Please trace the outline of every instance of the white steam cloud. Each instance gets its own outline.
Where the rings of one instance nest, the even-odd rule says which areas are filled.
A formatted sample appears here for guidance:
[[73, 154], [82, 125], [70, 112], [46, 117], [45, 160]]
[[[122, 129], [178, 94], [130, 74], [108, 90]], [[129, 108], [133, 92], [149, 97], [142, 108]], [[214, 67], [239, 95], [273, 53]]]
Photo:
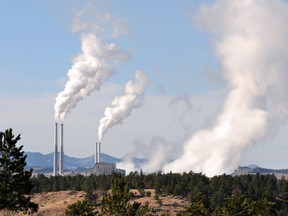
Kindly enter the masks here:
[[287, 45], [288, 31], [288, 5], [282, 0], [217, 0], [210, 5], [201, 7], [195, 19], [198, 25], [214, 34], [214, 44], [217, 55], [220, 59], [222, 73], [228, 85], [229, 91], [223, 106], [223, 111], [216, 119], [212, 127], [195, 133], [184, 145], [182, 157], [164, 166], [164, 172], [182, 172], [186, 171], [203, 172], [209, 176], [224, 173], [230, 173], [239, 165], [243, 151], [262, 139], [271, 131], [275, 132], [280, 125], [287, 116], [287, 92], [288, 49]]
[[141, 166], [141, 171], [142, 169], [144, 173], [151, 173], [160, 171], [164, 164], [165, 164], [172, 159], [168, 157], [173, 154], [173, 150], [172, 145], [162, 138], [160, 137], [153, 137], [151, 141], [151, 144], [148, 149], [148, 158], [147, 156], [148, 161]]
[[[141, 170], [145, 173], [151, 173], [161, 171], [161, 168], [172, 159], [168, 156], [174, 156], [176, 150], [172, 148], [173, 144], [168, 142], [163, 138], [154, 136], [151, 140], [151, 141], [149, 145], [144, 144], [142, 141], [136, 143], [136, 148], [134, 152], [129, 154], [124, 157], [123, 161], [117, 163], [117, 167], [123, 169], [125, 169], [127, 173], [134, 171], [139, 171]], [[136, 156], [134, 155], [138, 153], [138, 157], [143, 157], [147, 159], [147, 161], [143, 161], [142, 163], [138, 163], [138, 164], [133, 161], [132, 155]]]
[[56, 121], [64, 121], [67, 115], [85, 96], [89, 96], [95, 89], [99, 91], [101, 87], [113, 73], [118, 65], [128, 59], [129, 57], [128, 53], [122, 52], [115, 43], [105, 43], [103, 38], [115, 38], [122, 34], [127, 33], [127, 30], [121, 19], [112, 16], [105, 8], [106, 4], [99, 4], [95, 5], [92, 1], [81, 10], [75, 12], [75, 18], [72, 23], [72, 32], [81, 32], [81, 47], [82, 53], [74, 58], [72, 68], [67, 72], [68, 80], [63, 91], [58, 94], [54, 108]]
[[[98, 19], [88, 19], [83, 15], [87, 15], [84, 10], [77, 14], [72, 26], [74, 32], [82, 31], [81, 40], [81, 47], [82, 53], [74, 58], [72, 68], [67, 72], [68, 80], [63, 91], [58, 94], [54, 108], [55, 112], [55, 121], [64, 121], [67, 115], [85, 96], [89, 96], [95, 89], [99, 90], [104, 82], [108, 79], [115, 70], [115, 67], [129, 58], [129, 55], [120, 50], [118, 46], [114, 43], [105, 43], [103, 39], [99, 36], [103, 36], [105, 27], [100, 26], [103, 25], [107, 25], [107, 23], [114, 22], [110, 14], [106, 13], [106, 18], [104, 23], [101, 23]], [[114, 34], [109, 37], [116, 37], [118, 35]], [[95, 25], [99, 21], [100, 25]], [[80, 19], [81, 17], [84, 21]]]
[[130, 116], [133, 109], [138, 108], [143, 105], [144, 97], [144, 88], [146, 87], [148, 80], [145, 74], [140, 71], [136, 71], [135, 76], [135, 81], [128, 81], [125, 86], [125, 94], [120, 97], [116, 97], [112, 103], [112, 107], [109, 107], [105, 109], [104, 117], [100, 120], [100, 125], [98, 129], [98, 136], [100, 142], [108, 129], [117, 124], [122, 123], [123, 119]]
[[133, 172], [136, 171], [140, 171], [140, 168], [136, 166], [131, 155], [126, 155], [122, 160], [122, 161], [117, 163], [116, 166], [116, 167], [120, 169], [124, 169], [126, 172], [127, 173]]

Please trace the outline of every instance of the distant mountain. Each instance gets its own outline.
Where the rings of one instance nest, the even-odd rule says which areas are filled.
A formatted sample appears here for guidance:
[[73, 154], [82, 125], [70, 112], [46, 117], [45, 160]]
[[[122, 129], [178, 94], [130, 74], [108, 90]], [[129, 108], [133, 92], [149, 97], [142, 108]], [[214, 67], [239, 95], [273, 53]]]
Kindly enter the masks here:
[[[35, 173], [40, 172], [52, 172], [53, 166], [54, 153], [44, 154], [37, 152], [24, 152], [27, 156], [26, 163], [27, 161], [27, 168], [33, 167]], [[94, 156], [87, 157], [83, 158], [77, 158], [64, 155], [64, 169], [73, 170], [80, 169], [80, 170], [92, 168], [94, 165]], [[272, 169], [262, 168], [256, 165], [252, 164], [253, 165], [239, 167], [232, 175], [255, 174], [255, 173], [266, 174], [272, 173], [277, 174], [288, 174], [288, 169]], [[101, 153], [101, 160], [105, 162], [112, 163], [117, 163], [122, 161], [122, 159], [111, 156], [107, 154]], [[133, 161], [136, 166], [142, 164], [148, 160], [145, 159], [137, 158], [133, 158]]]
[[[51, 168], [53, 167], [54, 153], [44, 154], [37, 152], [24, 152], [27, 156], [26, 162], [28, 167], [41, 168]], [[83, 168], [92, 168], [94, 165], [94, 157], [93, 155], [89, 157], [81, 158], [69, 157], [71, 156], [64, 155], [64, 169], [75, 169], [80, 167]], [[107, 154], [101, 153], [101, 160], [105, 162], [111, 163], [115, 163], [122, 162], [120, 158], [113, 157]], [[145, 159], [133, 158], [134, 163], [139, 164], [145, 162]]]
[[259, 166], [254, 164], [251, 164], [247, 166], [251, 169], [255, 169], [260, 168]]
[[253, 164], [253, 165], [239, 167], [233, 174], [234, 175], [252, 174], [258, 173], [263, 174], [282, 174], [280, 175], [284, 174], [287, 175], [288, 173], [288, 169], [275, 169], [263, 168]]

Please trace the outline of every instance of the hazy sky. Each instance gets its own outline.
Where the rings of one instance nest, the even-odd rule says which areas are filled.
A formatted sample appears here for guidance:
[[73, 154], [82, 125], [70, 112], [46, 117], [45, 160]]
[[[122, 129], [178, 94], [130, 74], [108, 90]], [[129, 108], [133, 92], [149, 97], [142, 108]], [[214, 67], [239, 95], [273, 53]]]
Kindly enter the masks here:
[[[0, 24], [1, 28], [0, 45], [0, 80], [1, 130], [12, 127], [15, 133], [21, 133], [25, 151], [48, 153], [53, 151], [54, 106], [57, 94], [64, 89], [67, 78], [67, 72], [71, 67], [73, 58], [81, 52], [80, 32], [73, 32], [72, 24], [78, 14], [85, 13], [84, 21], [88, 21], [97, 26], [99, 21], [93, 19], [95, 14], [108, 14], [121, 24], [121, 35], [116, 38], [110, 37], [107, 41], [114, 42], [123, 50], [130, 53], [130, 59], [121, 65], [103, 86], [79, 103], [68, 115], [64, 123], [64, 152], [70, 156], [83, 157], [93, 155], [94, 145], [98, 138], [97, 134], [100, 120], [104, 115], [105, 108], [109, 106], [115, 97], [123, 95], [125, 82], [133, 80], [135, 71], [142, 70], [148, 77], [149, 83], [145, 91], [145, 104], [140, 108], [133, 110], [130, 117], [124, 119], [122, 125], [116, 125], [107, 132], [102, 143], [103, 152], [118, 157], [129, 155], [148, 158], [157, 140], [168, 145], [171, 155], [176, 157], [181, 155], [183, 143], [195, 132], [211, 125], [222, 108], [224, 99], [227, 93], [227, 87], [220, 73], [219, 61], [212, 46], [214, 42], [210, 34], [196, 27], [193, 21], [195, 13], [201, 4], [214, 1], [194, 0], [173, 1], [161, 0], [134, 1], [130, 0], [93, 1], [67, 0], [59, 1], [55, 0], [43, 1], [17, 1], [2, 1], [0, 8]], [[288, 168], [287, 125], [285, 121], [276, 136], [257, 142], [243, 154], [242, 165], [255, 164], [266, 167], [277, 168]]]

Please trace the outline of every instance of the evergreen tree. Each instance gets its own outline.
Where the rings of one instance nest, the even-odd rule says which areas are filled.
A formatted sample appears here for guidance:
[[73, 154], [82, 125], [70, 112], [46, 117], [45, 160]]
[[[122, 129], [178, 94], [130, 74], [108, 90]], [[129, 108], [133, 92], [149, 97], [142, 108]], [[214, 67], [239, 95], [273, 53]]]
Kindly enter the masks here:
[[105, 194], [104, 195], [102, 201], [101, 210], [101, 214], [107, 216], [109, 215], [114, 216], [135, 216], [148, 215], [146, 216], [152, 215], [152, 210], [147, 206], [141, 207], [141, 203], [135, 202], [132, 205], [128, 202], [131, 198], [130, 192], [128, 186], [128, 185], [125, 181], [123, 176], [119, 174], [113, 174], [112, 181], [112, 186], [111, 193], [109, 192]]
[[259, 201], [254, 201], [249, 199], [243, 195], [238, 195], [240, 196], [232, 196], [228, 199], [223, 208], [221, 208], [220, 211], [215, 212], [217, 216], [227, 216], [234, 215], [253, 216], [264, 215], [271, 216], [275, 215], [276, 216], [277, 214], [274, 203], [267, 200], [268, 199], [263, 199]]
[[65, 211], [65, 215], [70, 216], [92, 216], [97, 215], [97, 212], [94, 212], [94, 207], [89, 204], [88, 200], [84, 199], [86, 200], [81, 201], [77, 201], [76, 203], [69, 205]]
[[17, 147], [16, 144], [20, 139], [20, 134], [15, 139], [11, 129], [7, 129], [4, 133], [0, 133], [0, 209], [6, 209], [14, 211], [25, 211], [36, 212], [38, 209], [38, 205], [32, 202], [30, 196], [25, 196], [30, 194], [33, 187], [32, 180], [31, 182], [32, 168], [28, 171], [24, 170], [26, 163], [26, 156], [22, 150], [23, 146]]
[[209, 206], [206, 206], [204, 201], [203, 196], [202, 194], [199, 194], [195, 197], [191, 197], [191, 202], [190, 204], [183, 215], [184, 216], [209, 216]]

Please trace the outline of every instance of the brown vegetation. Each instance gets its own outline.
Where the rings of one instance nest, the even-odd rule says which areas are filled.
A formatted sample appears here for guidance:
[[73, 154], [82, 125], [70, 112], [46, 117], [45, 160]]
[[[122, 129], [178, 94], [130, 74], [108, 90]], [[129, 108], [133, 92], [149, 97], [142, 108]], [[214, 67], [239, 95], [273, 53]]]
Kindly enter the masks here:
[[139, 198], [140, 194], [138, 190], [129, 190], [135, 195], [135, 199], [131, 201], [136, 201], [141, 203], [143, 205], [148, 202], [150, 207], [154, 208], [155, 212], [156, 210], [156, 215], [161, 215], [164, 213], [172, 216], [184, 211], [187, 207], [189, 204], [189, 200], [180, 196], [174, 196], [170, 195], [166, 196], [161, 196], [159, 195], [158, 199], [155, 199], [155, 190], [153, 189], [145, 189], [145, 193], [146, 192], [148, 191], [152, 193], [150, 197], [143, 196], [145, 197], [140, 197]]
[[[67, 206], [74, 203], [79, 200], [83, 200], [85, 197], [85, 192], [73, 191], [61, 191], [59, 192], [37, 193], [32, 196], [32, 201], [39, 204], [39, 208], [38, 212], [33, 215], [37, 216], [46, 216], [51, 215], [60, 216], [65, 215], [65, 210]], [[189, 204], [188, 200], [179, 196], [161, 196], [157, 199], [155, 199], [155, 194], [154, 190], [150, 189], [144, 191], [151, 191], [151, 197], [140, 197], [138, 190], [130, 190], [136, 196], [131, 201], [136, 201], [144, 204], [148, 202], [150, 207], [154, 208], [156, 212], [155, 215], [160, 215], [164, 213], [171, 216], [175, 215], [180, 212], [184, 211], [184, 210]], [[15, 213], [4, 212], [0, 212], [0, 216], [6, 216], [15, 215]], [[98, 202], [100, 202], [101, 196], [99, 196]]]
[[72, 204], [79, 200], [83, 200], [85, 197], [85, 192], [71, 191], [61, 191], [59, 192], [54, 192], [42, 193], [34, 194], [32, 197], [33, 202], [38, 203], [39, 205], [39, 209], [37, 213], [34, 215], [44, 216], [53, 215], [57, 216], [64, 215], [66, 209], [68, 205]]

